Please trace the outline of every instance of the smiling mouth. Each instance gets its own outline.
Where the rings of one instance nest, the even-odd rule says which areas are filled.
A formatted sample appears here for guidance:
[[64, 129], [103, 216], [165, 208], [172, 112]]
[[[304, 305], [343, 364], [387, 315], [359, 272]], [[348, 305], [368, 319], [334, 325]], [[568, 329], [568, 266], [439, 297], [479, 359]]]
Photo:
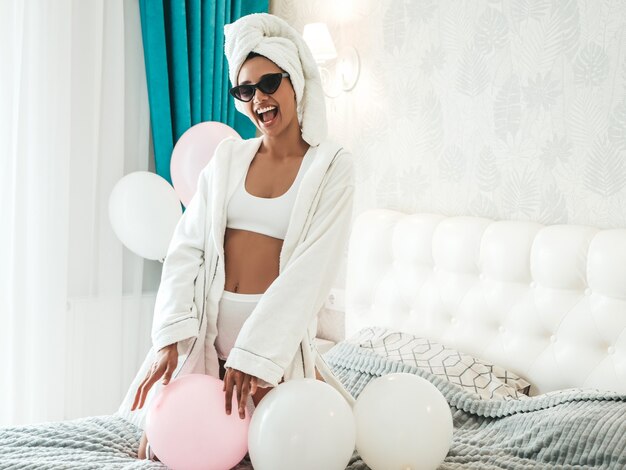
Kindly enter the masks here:
[[261, 115], [257, 114], [259, 117], [260, 121], [264, 123], [268, 123], [274, 119], [277, 115], [278, 113], [278, 109], [276, 106], [275, 108], [260, 114]]

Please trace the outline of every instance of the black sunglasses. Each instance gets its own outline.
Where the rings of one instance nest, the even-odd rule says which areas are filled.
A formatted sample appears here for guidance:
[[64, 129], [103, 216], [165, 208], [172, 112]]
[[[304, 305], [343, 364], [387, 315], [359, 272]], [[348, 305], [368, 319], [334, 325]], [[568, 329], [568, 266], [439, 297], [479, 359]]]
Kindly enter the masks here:
[[263, 75], [257, 84], [246, 84], [233, 87], [228, 92], [235, 98], [244, 102], [249, 102], [253, 97], [257, 88], [266, 94], [273, 94], [279, 87], [283, 77], [289, 77], [289, 73], [285, 72], [280, 73], [274, 73]]

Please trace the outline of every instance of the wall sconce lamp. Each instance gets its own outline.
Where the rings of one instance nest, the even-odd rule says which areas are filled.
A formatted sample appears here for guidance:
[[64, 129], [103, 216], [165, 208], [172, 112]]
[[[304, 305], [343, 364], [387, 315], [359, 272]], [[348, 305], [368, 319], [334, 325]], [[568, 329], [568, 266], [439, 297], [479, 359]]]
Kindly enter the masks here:
[[343, 91], [349, 91], [353, 89], [358, 79], [360, 71], [360, 59], [356, 48], [352, 46], [345, 46], [338, 54], [326, 24], [321, 22], [305, 24], [303, 32], [303, 38], [311, 50], [319, 68], [325, 95], [331, 98], [336, 98]]

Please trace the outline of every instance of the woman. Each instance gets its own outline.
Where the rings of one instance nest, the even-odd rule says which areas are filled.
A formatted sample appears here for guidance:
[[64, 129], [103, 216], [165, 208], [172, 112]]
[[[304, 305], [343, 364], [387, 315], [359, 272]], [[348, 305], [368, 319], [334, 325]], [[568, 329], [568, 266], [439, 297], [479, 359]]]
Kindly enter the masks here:
[[[249, 396], [255, 407], [277, 382], [297, 376], [311, 376], [306, 364], [311, 362], [305, 346], [310, 346], [316, 323], [307, 317], [318, 312], [336, 274], [337, 256], [345, 247], [352, 204], [352, 161], [347, 152], [338, 150], [328, 158], [324, 153], [329, 144], [319, 145], [325, 139], [325, 113], [318, 72], [310, 53], [299, 35], [280, 19], [268, 14], [253, 14], [241, 19], [226, 28], [226, 50], [233, 87], [230, 92], [237, 101], [237, 109], [247, 115], [263, 135], [252, 148], [256, 151], [241, 176], [231, 168], [234, 183], [226, 198], [226, 222], [223, 241], [224, 275], [216, 322], [217, 336], [205, 345], [209, 350], [213, 346], [217, 353], [220, 379], [224, 380], [226, 414], [231, 414], [232, 393], [236, 390], [239, 416], [243, 419]], [[178, 364], [178, 354], [182, 344], [178, 341], [158, 348], [155, 360], [136, 390], [131, 410], [142, 409], [148, 392], [158, 380], [167, 385]], [[212, 186], [207, 175], [209, 171], [216, 173], [220, 162], [236, 158], [220, 150], [200, 177], [198, 189], [208, 201]], [[175, 236], [164, 265], [164, 274], [159, 292], [164, 300], [168, 287], [166, 276], [173, 279], [174, 265], [177, 256]], [[158, 324], [181, 325], [188, 319], [179, 315], [180, 319], [155, 316], [155, 347], [168, 340], [160, 339]], [[253, 48], [267, 53], [247, 52], [242, 60], [236, 56], [250, 47], [246, 33], [255, 30], [264, 32]], [[197, 203], [191, 203], [183, 218], [208, 212]], [[306, 232], [287, 237], [298, 219], [305, 221]], [[291, 256], [287, 256], [284, 242], [297, 236], [299, 243], [293, 244]], [[147, 440], [143, 434], [138, 453], [139, 458], [145, 458]], [[302, 364], [300, 374], [291, 372], [295, 364]], [[182, 338], [198, 326], [193, 323], [187, 333], [176, 332]], [[282, 35], [266, 36], [268, 30], [282, 32]], [[235, 141], [220, 146], [235, 148]], [[286, 289], [293, 290], [294, 296], [285, 296]], [[298, 62], [292, 59], [296, 44]], [[307, 190], [311, 195], [309, 204], [305, 204]], [[267, 337], [277, 335], [277, 341], [269, 342]], [[157, 310], [168, 301], [157, 301]], [[316, 377], [324, 381], [318, 370], [314, 368]], [[278, 66], [276, 61], [286, 64], [285, 69]], [[192, 226], [188, 219], [180, 225]], [[208, 326], [207, 333], [198, 336], [210, 338]], [[212, 284], [220, 284], [214, 275]], [[301, 295], [304, 300], [291, 300]]]

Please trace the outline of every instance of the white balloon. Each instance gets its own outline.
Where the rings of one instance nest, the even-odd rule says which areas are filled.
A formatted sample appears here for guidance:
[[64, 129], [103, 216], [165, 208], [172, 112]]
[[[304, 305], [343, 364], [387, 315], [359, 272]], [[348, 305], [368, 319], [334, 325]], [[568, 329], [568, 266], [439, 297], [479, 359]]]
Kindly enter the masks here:
[[248, 443], [250, 459], [255, 470], [344, 470], [354, 452], [356, 435], [354, 417], [350, 406], [336, 389], [322, 381], [310, 378], [286, 381], [280, 384], [268, 393], [261, 401], [252, 416], [249, 428]]
[[109, 198], [109, 217], [113, 230], [122, 243], [130, 250], [142, 257], [154, 260], [164, 260], [176, 226], [182, 215], [182, 207], [175, 190], [165, 179], [155, 173], [144, 171], [138, 171], [129, 174], [120, 179], [114, 187]]
[[434, 385], [425, 379], [409, 373], [392, 373], [373, 380], [366, 386], [358, 397], [353, 409], [357, 430], [356, 449], [363, 461], [373, 470], [426, 470], [435, 469], [443, 462], [452, 442], [453, 426], [451, 410], [444, 397]]

